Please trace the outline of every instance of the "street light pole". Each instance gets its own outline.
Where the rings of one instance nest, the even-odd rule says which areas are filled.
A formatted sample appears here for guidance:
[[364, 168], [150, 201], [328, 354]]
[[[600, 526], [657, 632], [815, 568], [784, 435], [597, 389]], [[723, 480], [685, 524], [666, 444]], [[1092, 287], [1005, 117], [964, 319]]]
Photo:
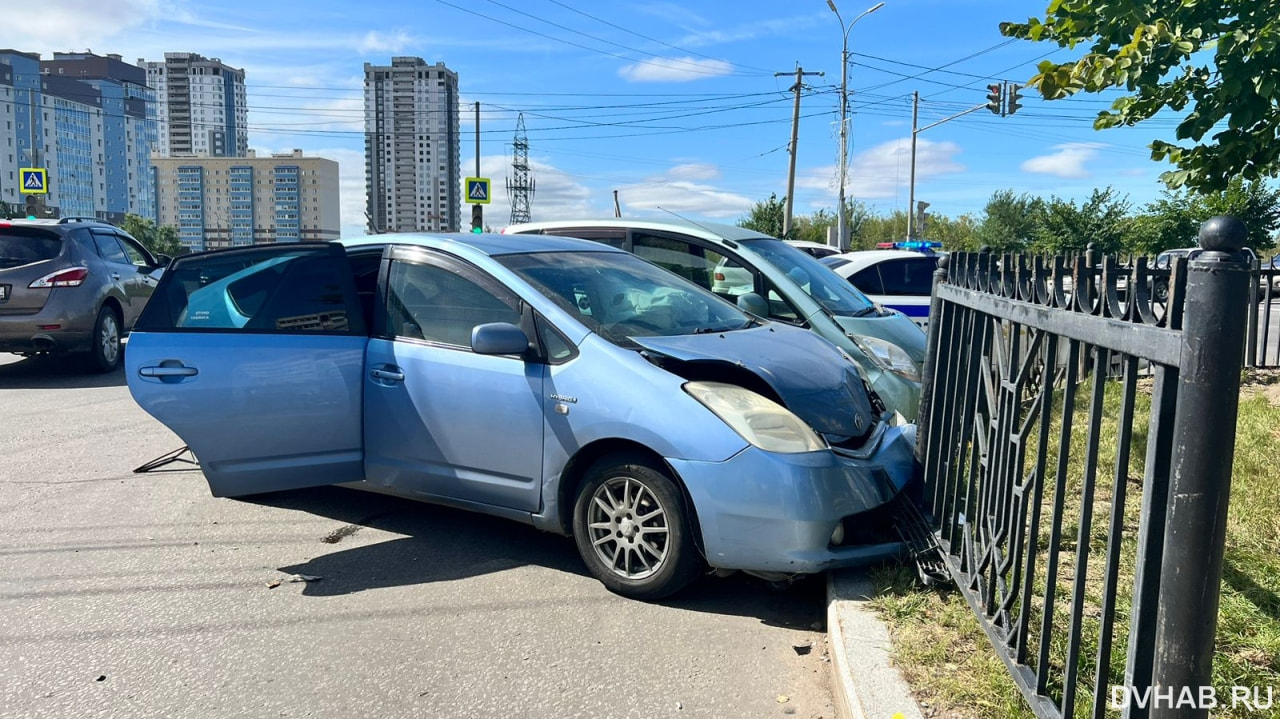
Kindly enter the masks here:
[[841, 24], [843, 36], [841, 67], [840, 114], [840, 127], [839, 131], [840, 151], [839, 184], [837, 216], [837, 245], [841, 251], [848, 251], [847, 224], [845, 202], [845, 192], [847, 176], [848, 148], [848, 125], [847, 121], [848, 99], [847, 79], [849, 60], [848, 39], [853, 26], [863, 17], [880, 9], [886, 3], [880, 2], [864, 11], [846, 26], [833, 0], [827, 0], [828, 6], [836, 15]]

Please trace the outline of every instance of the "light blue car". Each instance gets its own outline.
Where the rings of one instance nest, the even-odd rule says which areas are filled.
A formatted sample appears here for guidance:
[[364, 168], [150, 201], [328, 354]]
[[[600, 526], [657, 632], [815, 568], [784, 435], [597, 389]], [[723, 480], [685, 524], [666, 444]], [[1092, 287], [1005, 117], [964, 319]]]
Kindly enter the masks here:
[[264, 246], [183, 256], [166, 272], [132, 334], [125, 359], [129, 390], [140, 405], [190, 446], [215, 496], [237, 496], [327, 484], [347, 484], [510, 518], [573, 537], [587, 566], [611, 591], [649, 600], [672, 594], [709, 569], [743, 570], [772, 580], [897, 557], [902, 544], [866, 530], [868, 519], [892, 513], [912, 475], [913, 428], [872, 404], [854, 362], [813, 332], [754, 318], [713, 294], [633, 255], [584, 240], [489, 235], [381, 235], [338, 242]]

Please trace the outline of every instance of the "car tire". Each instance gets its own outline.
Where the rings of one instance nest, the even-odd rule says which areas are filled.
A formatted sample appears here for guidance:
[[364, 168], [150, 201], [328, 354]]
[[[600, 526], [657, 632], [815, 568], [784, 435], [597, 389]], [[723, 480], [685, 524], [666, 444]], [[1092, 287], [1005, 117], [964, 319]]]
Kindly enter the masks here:
[[632, 453], [603, 458], [589, 469], [580, 489], [574, 506], [573, 533], [578, 549], [590, 572], [612, 592], [634, 599], [653, 600], [669, 596], [689, 585], [703, 572], [704, 565], [695, 545], [691, 522], [681, 491], [669, 474], [644, 457]]
[[1163, 279], [1157, 279], [1153, 284], [1153, 288], [1152, 297], [1155, 302], [1161, 304], [1165, 304], [1168, 299], [1169, 290], [1168, 281]]
[[86, 358], [87, 367], [91, 372], [104, 373], [111, 372], [120, 366], [123, 354], [123, 347], [121, 340], [120, 318], [110, 306], [104, 306], [100, 310], [94, 326], [90, 349]]

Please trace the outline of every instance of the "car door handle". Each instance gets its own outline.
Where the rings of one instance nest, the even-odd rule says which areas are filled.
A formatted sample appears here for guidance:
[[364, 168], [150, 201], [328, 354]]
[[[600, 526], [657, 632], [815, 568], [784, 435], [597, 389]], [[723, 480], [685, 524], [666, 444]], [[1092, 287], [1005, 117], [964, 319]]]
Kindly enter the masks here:
[[119, 281], [121, 277], [119, 273], [115, 272], [114, 271], [111, 275], [112, 279]]
[[198, 369], [194, 367], [178, 366], [144, 366], [139, 369], [139, 375], [145, 377], [153, 377], [157, 378], [172, 377], [186, 377], [198, 375]]
[[405, 380], [405, 375], [397, 369], [387, 369], [375, 368], [370, 371], [370, 376], [376, 379], [394, 382], [401, 382]]

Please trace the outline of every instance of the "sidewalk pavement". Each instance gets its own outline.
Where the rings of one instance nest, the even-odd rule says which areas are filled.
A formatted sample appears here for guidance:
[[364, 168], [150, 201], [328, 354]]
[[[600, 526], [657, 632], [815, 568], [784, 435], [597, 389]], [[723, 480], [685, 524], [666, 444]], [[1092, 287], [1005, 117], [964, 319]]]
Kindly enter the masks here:
[[840, 710], [842, 719], [923, 719], [923, 715], [896, 667], [891, 664], [889, 656], [890, 642], [887, 628], [867, 603], [875, 591], [864, 573], [857, 570], [837, 570], [828, 572], [827, 588], [828, 612], [827, 620], [828, 642], [835, 684], [834, 689], [836, 703]]

